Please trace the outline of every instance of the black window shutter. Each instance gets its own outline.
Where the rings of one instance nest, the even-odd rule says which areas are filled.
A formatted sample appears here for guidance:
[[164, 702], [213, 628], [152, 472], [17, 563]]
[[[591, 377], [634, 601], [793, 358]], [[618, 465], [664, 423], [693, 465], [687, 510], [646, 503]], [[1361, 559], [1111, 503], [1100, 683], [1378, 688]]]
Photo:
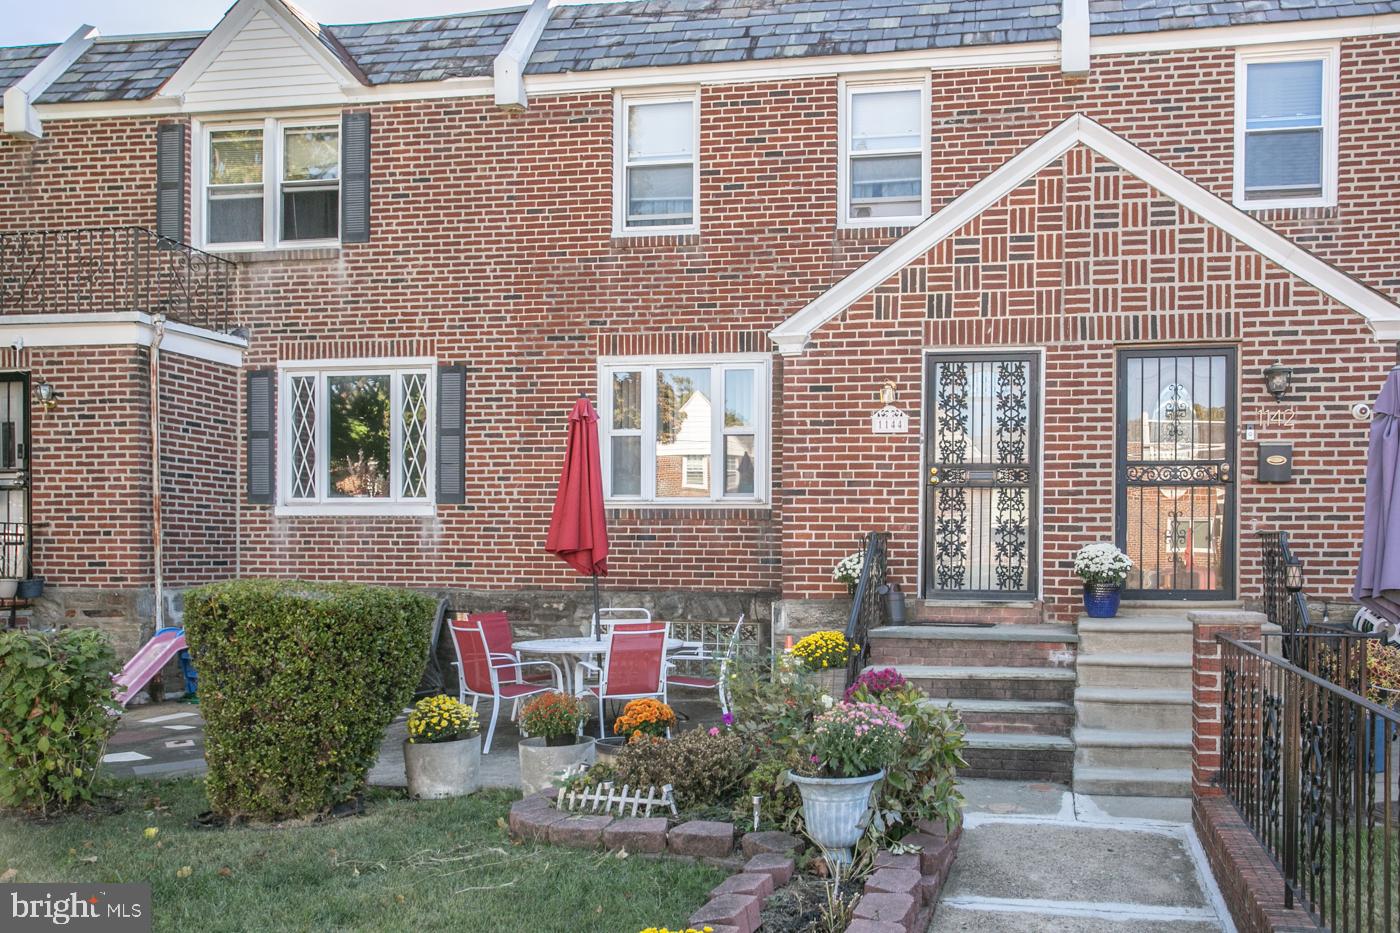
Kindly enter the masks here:
[[350, 111], [342, 114], [341, 141], [341, 241], [349, 243], [369, 242], [370, 235], [370, 113], [366, 111]]
[[275, 444], [275, 370], [271, 369], [250, 370], [247, 375], [247, 501], [252, 504], [273, 504], [275, 500], [276, 449]]
[[186, 125], [178, 123], [170, 123], [159, 126], [157, 137], [157, 232], [159, 236], [178, 241], [184, 241], [185, 207], [185, 141]]
[[438, 368], [437, 378], [437, 426], [436, 469], [437, 503], [460, 504], [465, 502], [464, 454], [464, 404], [466, 369], [463, 365], [449, 365]]

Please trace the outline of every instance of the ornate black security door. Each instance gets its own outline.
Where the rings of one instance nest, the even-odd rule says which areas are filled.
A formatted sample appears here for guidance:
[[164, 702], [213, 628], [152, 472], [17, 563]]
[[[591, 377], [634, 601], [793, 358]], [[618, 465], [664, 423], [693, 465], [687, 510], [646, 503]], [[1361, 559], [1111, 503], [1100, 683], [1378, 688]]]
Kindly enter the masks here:
[[1131, 598], [1166, 599], [1233, 599], [1235, 587], [1235, 353], [1232, 348], [1123, 350], [1119, 358], [1118, 393], [1116, 520], [1117, 543], [1135, 563], [1123, 594]]
[[928, 598], [1027, 599], [1036, 595], [1038, 556], [1035, 530], [1038, 505], [1038, 360], [1035, 354], [938, 354], [928, 359], [925, 413], [926, 455], [923, 595]]

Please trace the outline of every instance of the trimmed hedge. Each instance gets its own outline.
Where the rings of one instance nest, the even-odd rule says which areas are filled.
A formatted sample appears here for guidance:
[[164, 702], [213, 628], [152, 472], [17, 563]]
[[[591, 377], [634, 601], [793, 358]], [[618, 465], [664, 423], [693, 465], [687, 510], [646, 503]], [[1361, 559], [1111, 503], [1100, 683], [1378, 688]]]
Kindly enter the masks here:
[[282, 819], [323, 813], [360, 792], [390, 722], [410, 701], [425, 664], [436, 600], [407, 590], [357, 585], [249, 579], [210, 585], [189, 592], [185, 599], [185, 632], [200, 684], [200, 704], [206, 727], [207, 792], [213, 811], [227, 818]]
[[21, 809], [47, 815], [92, 801], [92, 786], [105, 745], [119, 720], [108, 712], [119, 708], [113, 699], [112, 675], [116, 665], [113, 650], [105, 636], [93, 629], [70, 629], [57, 632], [12, 631], [0, 632], [0, 807]]

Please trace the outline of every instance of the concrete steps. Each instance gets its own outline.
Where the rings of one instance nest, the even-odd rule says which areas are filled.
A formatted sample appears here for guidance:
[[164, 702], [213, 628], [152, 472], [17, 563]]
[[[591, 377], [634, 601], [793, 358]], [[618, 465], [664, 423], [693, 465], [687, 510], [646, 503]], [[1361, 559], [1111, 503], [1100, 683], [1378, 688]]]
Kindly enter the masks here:
[[1075, 748], [1072, 776], [1077, 793], [1136, 796], [1185, 796], [1190, 794], [1191, 726], [1191, 627], [1186, 607], [1164, 610], [1160, 605], [1130, 606], [1118, 618], [1103, 620], [1081, 617], [1076, 628], [1080, 637], [1075, 704], [1077, 724], [1072, 734]]
[[[1020, 620], [1039, 613], [1038, 605], [1014, 606], [1004, 614], [1014, 621], [988, 626], [918, 624], [878, 628], [869, 634], [871, 668], [893, 667], [930, 696], [930, 704], [951, 704], [969, 730], [962, 776], [1057, 781], [1068, 781], [1073, 766], [1074, 746], [1070, 737], [1074, 724], [1075, 654], [1078, 636], [1073, 626], [1026, 622]], [[939, 609], [956, 616], [946, 604]]]

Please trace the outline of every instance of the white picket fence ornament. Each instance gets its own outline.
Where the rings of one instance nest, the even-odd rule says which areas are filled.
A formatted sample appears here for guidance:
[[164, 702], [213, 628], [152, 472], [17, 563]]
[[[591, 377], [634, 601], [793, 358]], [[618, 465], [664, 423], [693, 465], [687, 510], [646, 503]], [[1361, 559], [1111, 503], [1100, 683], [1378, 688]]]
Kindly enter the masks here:
[[[642, 816], [651, 817], [653, 807], [667, 807], [673, 815], [678, 815], [670, 784], [663, 785], [658, 796], [657, 786], [650, 786], [643, 797], [641, 787], [632, 792], [628, 785], [623, 785], [620, 791], [615, 788], [614, 782], [603, 782], [580, 791], [570, 791], [560, 787], [555, 805], [558, 809], [573, 812], [611, 815], [616, 806], [618, 816], [638, 816], [640, 811]], [[630, 814], [626, 811], [630, 804]]]

